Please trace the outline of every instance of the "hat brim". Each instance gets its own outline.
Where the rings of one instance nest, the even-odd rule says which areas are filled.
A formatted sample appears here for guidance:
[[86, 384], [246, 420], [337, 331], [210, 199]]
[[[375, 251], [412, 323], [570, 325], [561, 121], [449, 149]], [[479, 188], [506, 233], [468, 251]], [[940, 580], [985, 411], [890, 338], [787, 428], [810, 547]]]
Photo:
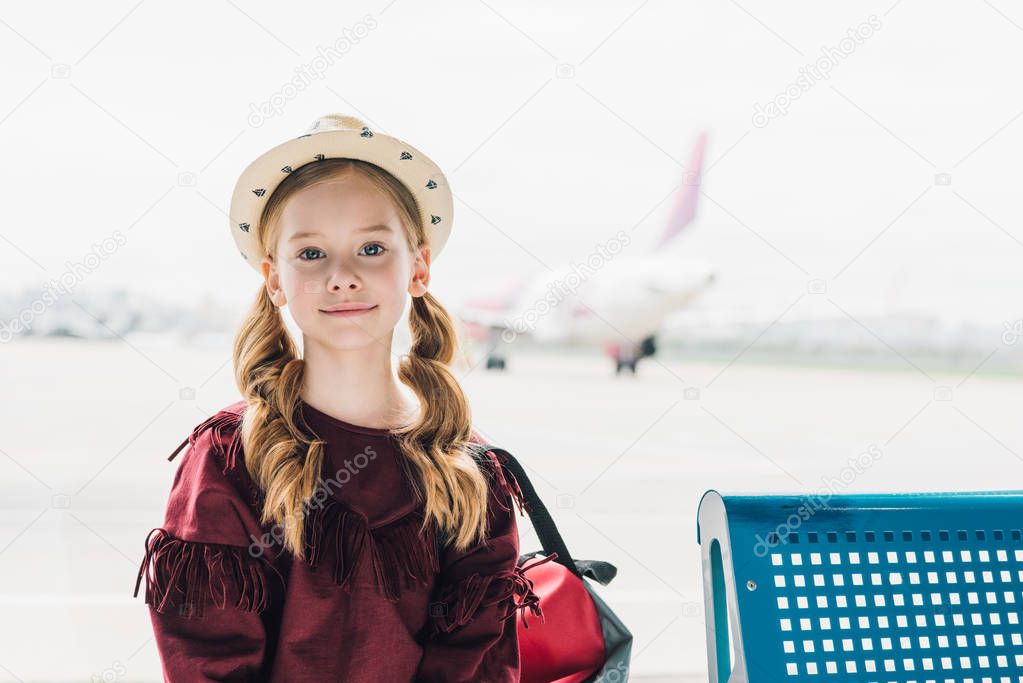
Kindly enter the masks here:
[[407, 187], [417, 202], [431, 254], [431, 262], [436, 259], [445, 245], [451, 230], [453, 215], [453, 199], [446, 177], [434, 162], [410, 144], [383, 133], [354, 130], [332, 130], [315, 133], [308, 133], [283, 143], [265, 152], [246, 167], [236, 183], [229, 212], [231, 234], [242, 257], [258, 272], [263, 258], [256, 236], [262, 211], [273, 192], [288, 175], [302, 166], [331, 158], [353, 158], [373, 163], [391, 173]]

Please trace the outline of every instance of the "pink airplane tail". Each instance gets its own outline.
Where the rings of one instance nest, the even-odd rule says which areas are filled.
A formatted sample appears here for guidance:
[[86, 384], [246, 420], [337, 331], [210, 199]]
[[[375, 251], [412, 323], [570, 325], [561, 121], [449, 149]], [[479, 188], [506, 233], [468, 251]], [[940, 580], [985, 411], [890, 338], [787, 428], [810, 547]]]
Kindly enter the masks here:
[[690, 161], [683, 174], [681, 186], [676, 194], [675, 205], [661, 238], [654, 248], [659, 249], [675, 239], [682, 230], [693, 221], [696, 215], [702, 174], [703, 159], [707, 136], [707, 132], [701, 132], [696, 141], [691, 154]]

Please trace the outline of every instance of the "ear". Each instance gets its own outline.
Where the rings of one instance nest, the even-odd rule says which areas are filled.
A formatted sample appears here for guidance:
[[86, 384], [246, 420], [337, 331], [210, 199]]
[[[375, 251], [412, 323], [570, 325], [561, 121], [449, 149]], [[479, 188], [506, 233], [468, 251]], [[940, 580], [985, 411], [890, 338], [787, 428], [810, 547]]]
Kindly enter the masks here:
[[283, 290], [280, 286], [280, 279], [279, 274], [275, 265], [271, 260], [265, 257], [261, 263], [261, 270], [263, 274], [266, 288], [271, 300], [278, 308], [283, 307], [287, 303], [285, 294]]
[[427, 292], [430, 279], [430, 263], [431, 255], [429, 247], [421, 247], [416, 254], [415, 260], [413, 264], [412, 274], [408, 290], [413, 297], [421, 297]]

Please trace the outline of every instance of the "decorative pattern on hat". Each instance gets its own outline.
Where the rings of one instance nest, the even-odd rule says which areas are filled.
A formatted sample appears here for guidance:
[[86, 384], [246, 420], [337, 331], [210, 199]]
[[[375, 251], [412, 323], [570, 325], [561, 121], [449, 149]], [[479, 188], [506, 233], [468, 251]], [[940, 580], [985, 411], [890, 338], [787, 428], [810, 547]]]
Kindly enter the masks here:
[[435, 261], [446, 244], [452, 227], [453, 197], [445, 175], [431, 159], [408, 143], [390, 135], [374, 130], [357, 117], [335, 113], [323, 116], [314, 121], [306, 132], [265, 152], [247, 166], [237, 181], [229, 212], [231, 233], [241, 256], [259, 273], [261, 257], [256, 231], [266, 203], [282, 180], [303, 165], [331, 158], [354, 158], [373, 163], [392, 174], [407, 187], [416, 201], [426, 232], [427, 245], [431, 250], [431, 260]]

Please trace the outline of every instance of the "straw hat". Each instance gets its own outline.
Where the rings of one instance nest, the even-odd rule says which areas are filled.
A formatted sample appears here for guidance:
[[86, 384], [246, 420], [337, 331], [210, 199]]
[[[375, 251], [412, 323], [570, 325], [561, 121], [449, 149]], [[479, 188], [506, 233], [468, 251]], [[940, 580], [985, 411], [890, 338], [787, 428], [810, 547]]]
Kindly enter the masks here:
[[255, 159], [241, 174], [233, 193], [229, 215], [231, 233], [243, 258], [259, 273], [263, 255], [258, 246], [256, 236], [261, 213], [272, 193], [288, 174], [307, 164], [330, 158], [353, 158], [373, 163], [389, 172], [407, 186], [417, 203], [431, 251], [431, 263], [436, 259], [446, 243], [452, 227], [453, 211], [452, 195], [446, 178], [438, 166], [423, 153], [402, 140], [373, 130], [357, 117], [338, 114], [328, 114], [317, 119], [303, 135], [276, 146]]

